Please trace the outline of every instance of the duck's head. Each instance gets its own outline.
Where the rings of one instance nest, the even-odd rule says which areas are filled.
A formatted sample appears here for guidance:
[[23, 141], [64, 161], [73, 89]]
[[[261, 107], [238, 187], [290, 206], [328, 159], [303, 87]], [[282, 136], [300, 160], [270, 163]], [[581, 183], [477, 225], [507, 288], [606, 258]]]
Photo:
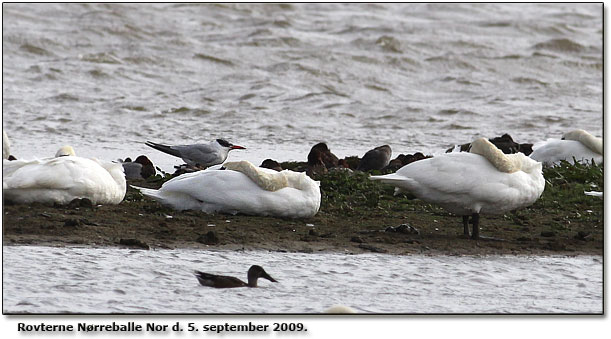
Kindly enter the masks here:
[[63, 146], [56, 152], [55, 157], [70, 156], [75, 156], [75, 152], [73, 148], [71, 146], [67, 145]]
[[150, 159], [144, 155], [141, 155], [136, 158], [134, 162], [136, 163], [140, 163], [142, 166], [141, 175], [143, 178], [147, 178], [151, 176], [156, 174], [155, 166], [154, 165]]
[[267, 273], [261, 266], [257, 265], [252, 265], [248, 271], [248, 285], [254, 287], [258, 286], [257, 285], [257, 279], [260, 278], [264, 278], [272, 282], [278, 282], [268, 274]]

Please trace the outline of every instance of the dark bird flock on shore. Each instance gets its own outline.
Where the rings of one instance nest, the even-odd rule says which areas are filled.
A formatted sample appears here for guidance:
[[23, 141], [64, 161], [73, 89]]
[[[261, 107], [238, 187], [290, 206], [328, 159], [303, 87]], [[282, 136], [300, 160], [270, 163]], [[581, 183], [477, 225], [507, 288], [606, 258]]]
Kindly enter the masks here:
[[[433, 156], [420, 153], [401, 154], [392, 160], [391, 146], [383, 145], [369, 150], [361, 158], [351, 157], [340, 159], [332, 153], [327, 144], [319, 143], [312, 147], [302, 172], [284, 169], [276, 160], [267, 159], [258, 167], [247, 161], [225, 162], [230, 150], [246, 149], [220, 138], [203, 144], [169, 146], [148, 141], [146, 145], [185, 161], [172, 178], [163, 184], [158, 190], [133, 186], [146, 196], [178, 210], [199, 210], [209, 213], [241, 214], [296, 218], [313, 217], [319, 211], [321, 199], [319, 183], [312, 178], [332, 170], [355, 171], [367, 171], [382, 170], [395, 173], [370, 176], [369, 179], [395, 186], [395, 193], [408, 192], [417, 198], [440, 206], [449, 212], [462, 217], [464, 236], [479, 239], [480, 214], [500, 214], [532, 205], [543, 193], [545, 182], [542, 172], [542, 166], [555, 166], [562, 161], [603, 163], [603, 139], [596, 137], [583, 130], [575, 130], [564, 134], [561, 139], [551, 139], [533, 144], [516, 142], [507, 134], [490, 139], [481, 138], [449, 148], [445, 153]], [[94, 204], [119, 204], [124, 199], [127, 188], [126, 179], [135, 182], [156, 174], [154, 164], [144, 155], [118, 162], [110, 162], [76, 156], [71, 146], [63, 146], [54, 157], [30, 160], [15, 159], [10, 153], [10, 141], [3, 130], [3, 196], [5, 201], [26, 204], [37, 202], [55, 204], [67, 204], [76, 199], [88, 199]], [[260, 266], [253, 265], [248, 273], [248, 284], [236, 278], [197, 272], [196, 276], [201, 285], [216, 287], [256, 287], [259, 276], [275, 282]], [[602, 192], [587, 192], [593, 194], [602, 196]]]

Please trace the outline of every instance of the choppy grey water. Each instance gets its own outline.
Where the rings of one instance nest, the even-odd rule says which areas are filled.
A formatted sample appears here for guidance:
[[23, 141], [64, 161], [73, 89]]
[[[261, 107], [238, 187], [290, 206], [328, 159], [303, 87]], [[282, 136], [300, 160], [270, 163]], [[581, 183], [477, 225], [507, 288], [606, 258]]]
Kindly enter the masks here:
[[80, 155], [106, 159], [147, 154], [165, 170], [182, 161], [143, 146], [145, 140], [184, 144], [224, 137], [249, 149], [230, 154], [230, 159], [247, 159], [257, 163], [268, 157], [278, 160], [304, 160], [312, 144], [324, 140], [338, 156], [359, 155], [376, 146], [388, 143], [396, 154], [418, 152], [437, 153], [454, 143], [467, 142], [478, 136], [493, 137], [507, 132], [520, 142], [532, 142], [558, 136], [577, 127], [602, 135], [602, 4], [6, 4], [3, 9], [3, 127], [11, 138], [14, 154], [19, 158], [50, 156], [63, 144], [72, 144]]
[[[114, 249], [62, 248], [27, 246], [4, 246], [3, 251], [3, 308], [4, 312], [50, 313], [63, 312], [112, 313], [318, 313], [335, 304], [348, 305], [359, 312], [397, 313], [601, 313], [603, 288], [602, 257], [592, 256], [566, 257], [494, 256], [414, 256], [277, 253], [273, 252], [216, 252], [200, 250], [161, 250], [149, 251]], [[260, 280], [259, 288], [217, 289], [200, 286], [192, 273], [194, 269], [230, 275], [245, 279], [246, 271], [251, 264], [261, 264], [279, 283]]]

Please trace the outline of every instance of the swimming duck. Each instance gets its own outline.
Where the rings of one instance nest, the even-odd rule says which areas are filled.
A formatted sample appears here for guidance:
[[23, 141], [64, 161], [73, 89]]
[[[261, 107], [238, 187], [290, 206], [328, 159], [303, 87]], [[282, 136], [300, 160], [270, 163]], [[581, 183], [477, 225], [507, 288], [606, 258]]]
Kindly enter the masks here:
[[598, 164], [603, 163], [603, 140], [592, 135], [584, 130], [579, 129], [564, 134], [562, 139], [550, 139], [544, 142], [536, 143], [533, 147], [533, 151], [530, 155], [531, 158], [542, 163], [547, 166], [554, 166], [565, 160], [571, 163], [578, 162], [583, 162], [587, 163], [593, 160]]
[[69, 146], [65, 146], [57, 152], [58, 156], [54, 158], [27, 160], [3, 161], [3, 191], [4, 199], [18, 203], [30, 203], [35, 202], [65, 204], [77, 198], [87, 198], [95, 204], [119, 204], [123, 199], [126, 192], [126, 184], [122, 166], [119, 164], [74, 156], [74, 150]]
[[207, 213], [224, 213], [235, 214], [239, 213], [253, 215], [300, 218], [313, 217], [319, 210], [321, 197], [319, 183], [313, 180], [303, 173], [286, 170], [279, 172], [269, 169], [257, 167], [247, 161], [229, 162], [224, 164], [225, 170], [207, 170], [184, 174], [168, 181], [158, 190], [137, 187], [143, 194], [178, 210], [200, 210]]
[[389, 145], [385, 145], [374, 148], [365, 153], [358, 165], [357, 170], [361, 171], [380, 170], [384, 168], [389, 164], [392, 152]]
[[170, 146], [155, 143], [148, 141], [144, 144], [148, 146], [163, 152], [180, 158], [189, 165], [192, 166], [204, 168], [223, 163], [227, 158], [229, 151], [236, 149], [245, 149], [245, 147], [235, 145], [223, 139], [216, 139], [209, 143], [205, 144], [197, 144]]
[[210, 287], [219, 288], [251, 287], [257, 287], [258, 278], [264, 278], [273, 282], [278, 282], [268, 274], [265, 271], [261, 266], [256, 265], [252, 265], [249, 269], [247, 274], [248, 278], [248, 284], [235, 277], [211, 274], [198, 271], [195, 271], [195, 275], [201, 285]]
[[469, 216], [472, 216], [473, 231], [471, 237], [475, 239], [479, 238], [479, 214], [499, 214], [531, 205], [538, 199], [544, 190], [545, 180], [542, 174], [542, 165], [521, 153], [505, 154], [486, 139], [480, 138], [472, 143], [470, 152], [448, 153], [411, 163], [403, 167], [393, 174], [369, 177], [373, 180], [378, 180], [396, 187], [395, 192], [408, 191], [421, 200], [437, 204], [452, 213], [463, 216], [464, 236], [469, 236]]

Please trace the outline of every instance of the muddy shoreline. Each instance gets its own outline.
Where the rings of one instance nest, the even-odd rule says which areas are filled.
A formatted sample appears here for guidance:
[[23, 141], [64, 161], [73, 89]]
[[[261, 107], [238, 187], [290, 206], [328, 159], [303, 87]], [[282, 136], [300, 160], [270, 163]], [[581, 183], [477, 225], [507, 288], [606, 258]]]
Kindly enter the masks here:
[[[603, 255], [603, 200], [583, 195], [583, 185], [593, 185], [588, 181], [559, 183], [549, 180], [542, 198], [529, 208], [500, 215], [482, 215], [480, 222], [480, 234], [497, 240], [473, 240], [464, 238], [461, 218], [450, 214], [435, 206], [403, 196], [393, 197], [392, 188], [365, 180], [366, 174], [327, 174], [321, 181], [323, 200], [319, 213], [309, 219], [295, 219], [238, 215], [210, 215], [196, 211], [175, 211], [145, 197], [130, 187], [124, 201], [120, 205], [93, 206], [74, 204], [64, 206], [3, 204], [3, 245], [26, 245], [116, 247], [155, 249], [189, 248], [219, 250], [260, 250], [309, 253], [332, 252], [352, 254], [369, 253], [443, 255], [488, 255], [501, 254], [524, 255]], [[131, 184], [155, 188], [161, 186], [160, 182], [140, 181]]]

